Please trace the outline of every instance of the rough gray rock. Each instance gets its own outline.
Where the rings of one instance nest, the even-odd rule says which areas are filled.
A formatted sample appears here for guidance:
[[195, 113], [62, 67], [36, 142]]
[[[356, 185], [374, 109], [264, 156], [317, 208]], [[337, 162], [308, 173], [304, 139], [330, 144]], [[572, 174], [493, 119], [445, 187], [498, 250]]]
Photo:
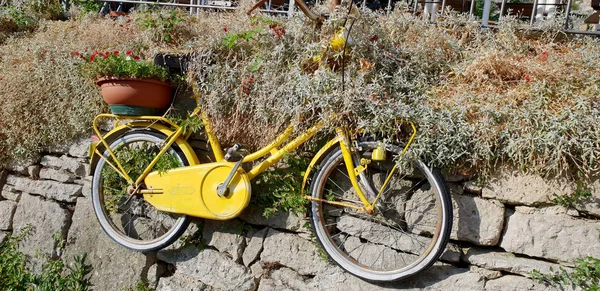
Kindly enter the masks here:
[[[425, 247], [430, 241], [429, 239], [421, 236], [400, 231], [393, 230], [379, 224], [368, 221], [352, 216], [347, 215], [340, 217], [337, 227], [344, 233], [362, 238], [372, 243], [388, 246], [397, 250], [401, 250], [412, 253], [424, 253]], [[462, 254], [461, 250], [455, 244], [449, 244], [442, 255], [442, 259], [451, 262], [459, 262]]]
[[93, 210], [91, 201], [86, 198], [79, 198], [72, 219], [72, 225], [70, 229], [64, 253], [62, 257], [70, 260], [75, 256], [80, 256], [87, 252], [87, 262], [93, 266], [93, 270], [91, 280], [95, 290], [123, 290], [129, 286], [134, 286], [142, 277], [143, 271], [147, 266], [152, 264], [153, 260], [141, 253], [130, 251], [114, 242], [105, 234], [98, 223]]
[[494, 177], [489, 180], [482, 191], [483, 198], [490, 198], [499, 200], [508, 204], [517, 205], [531, 205], [529, 206], [548, 204], [552, 204], [555, 195], [563, 195], [572, 193], [575, 189], [573, 183], [569, 183], [564, 179], [556, 179], [548, 180], [536, 175], [519, 173], [519, 171], [503, 169]]
[[538, 283], [530, 279], [524, 277], [512, 275], [507, 275], [500, 278], [492, 280], [487, 281], [485, 285], [485, 291], [520, 291], [531, 290], [535, 291], [556, 290], [571, 290], [571, 288], [562, 289], [545, 286]]
[[440, 258], [441, 260], [449, 262], [456, 263], [460, 262], [463, 255], [463, 253], [462, 249], [455, 244], [451, 243], [448, 243], [445, 250], [442, 254]]
[[265, 268], [261, 262], [259, 261], [257, 262], [251, 266], [250, 267], [251, 272], [254, 277], [257, 278], [258, 278], [262, 277], [265, 272]]
[[430, 241], [428, 238], [404, 231], [399, 231], [391, 229], [389, 227], [350, 215], [345, 215], [340, 217], [336, 227], [344, 233], [354, 236], [362, 238], [372, 243], [382, 245], [412, 253], [421, 253], [425, 251], [426, 245]]
[[40, 179], [52, 180], [64, 183], [71, 183], [75, 180], [75, 176], [65, 171], [53, 169], [54, 168], [42, 168], [39, 172], [38, 174]]
[[499, 271], [490, 270], [476, 266], [472, 265], [468, 268], [470, 272], [479, 274], [489, 280], [498, 278], [502, 276], [502, 273]]
[[32, 165], [36, 164], [36, 162], [32, 160], [26, 160], [24, 161], [16, 162], [7, 166], [6, 165], [6, 170], [16, 173], [24, 175], [28, 175], [28, 167]]
[[449, 266], [437, 266], [420, 274], [414, 279], [405, 280], [400, 282], [382, 283], [371, 283], [364, 281], [345, 272], [339, 268], [333, 267], [323, 271], [313, 278], [305, 278], [293, 270], [284, 267], [271, 272], [269, 276], [261, 279], [258, 290], [300, 290], [304, 291], [321, 290], [338, 290], [355, 291], [370, 290], [375, 291], [386, 290], [482, 290], [484, 282], [483, 278], [478, 274], [473, 274], [460, 269], [455, 269]]
[[259, 285], [258, 291], [265, 291], [288, 290], [317, 290], [312, 287], [307, 285], [305, 279], [296, 272], [288, 268], [284, 267], [271, 272], [269, 278], [262, 278]]
[[271, 229], [268, 233], [263, 244], [263, 251], [261, 254], [261, 261], [264, 263], [270, 263], [279, 264], [295, 270], [301, 274], [306, 275], [315, 275], [330, 265], [319, 257], [319, 251], [313, 243], [292, 234], [279, 232]]
[[[557, 264], [526, 258], [517, 257], [511, 253], [496, 252], [477, 248], [471, 248], [464, 257], [464, 261], [469, 263], [486, 269], [506, 272], [525, 276], [529, 277], [531, 271], [536, 270], [543, 274], [553, 274], [557, 272], [561, 266]], [[551, 267], [554, 271], [550, 271]]]
[[447, 186], [449, 190], [450, 194], [455, 195], [463, 195], [464, 191], [464, 186], [454, 183], [448, 183]]
[[1, 196], [5, 199], [6, 199], [17, 202], [19, 201], [21, 196], [21, 192], [17, 190], [12, 186], [7, 184], [6, 183], [2, 189]]
[[9, 175], [7, 179], [7, 183], [13, 186], [15, 190], [33, 194], [35, 194], [59, 201], [68, 202], [75, 202], [77, 198], [82, 192], [82, 186], [74, 184], [63, 184], [55, 181], [37, 180], [31, 180], [27, 178]]
[[60, 158], [53, 156], [43, 156], [41, 160], [41, 164], [45, 167], [50, 167], [67, 171], [76, 175], [80, 177], [83, 177], [87, 175], [86, 166], [85, 168], [86, 163], [82, 162], [76, 158], [72, 158], [65, 156], [61, 156]]
[[451, 235], [451, 239], [467, 241], [480, 245], [485, 245], [492, 246], [497, 244], [500, 239], [504, 222], [504, 205], [494, 200], [488, 200], [477, 197], [460, 195], [452, 195], [454, 218]]
[[12, 230], [13, 218], [16, 209], [17, 203], [13, 201], [7, 200], [3, 200], [5, 201], [0, 201], [0, 230]]
[[258, 258], [260, 254], [263, 249], [263, 242], [266, 235], [268, 231], [268, 228], [264, 228], [255, 232], [250, 236], [249, 241], [245, 249], [243, 254], [242, 259], [243, 264], [247, 267]]
[[0, 231], [0, 244], [1, 244], [11, 235], [10, 232], [4, 231]]
[[463, 186], [465, 192], [474, 194], [479, 195], [483, 194], [482, 193], [483, 187], [476, 182], [474, 181], [466, 181]]
[[216, 289], [245, 291], [246, 290], [254, 290], [256, 286], [253, 276], [245, 267], [236, 263], [230, 258], [223, 254], [211, 249], [206, 249], [200, 252], [196, 247], [190, 246], [182, 249], [174, 250], [162, 251], [158, 253], [158, 258], [164, 261], [175, 265], [177, 269], [176, 273], [179, 273], [198, 280]]
[[[431, 208], [437, 203], [435, 194], [429, 187], [423, 187], [417, 190], [413, 196], [406, 202], [406, 208], [411, 211], [404, 211], [404, 215], [408, 230], [413, 233], [436, 233], [436, 227], [439, 221], [438, 212]], [[398, 213], [402, 213], [403, 209], [398, 209]], [[402, 203], [397, 205], [402, 205]]]
[[28, 175], [34, 179], [38, 179], [39, 178], [40, 168], [41, 168], [40, 165], [32, 165], [27, 168]]
[[529, 208], [517, 207], [515, 211], [507, 209], [506, 226], [500, 246], [510, 252], [560, 261], [572, 262], [578, 258], [587, 256], [600, 257], [600, 241], [598, 237], [598, 230], [600, 226], [600, 222], [575, 219], [565, 214], [555, 214], [555, 208], [536, 210]]
[[244, 223], [238, 220], [222, 221], [210, 220], [206, 220], [203, 230], [203, 237], [207, 244], [216, 248], [221, 252], [224, 252], [230, 255], [236, 262], [240, 260], [245, 246], [245, 239], [241, 234]]
[[309, 282], [307, 290], [342, 290], [347, 291], [374, 290], [396, 290], [400, 288], [404, 290], [483, 290], [485, 279], [479, 274], [471, 273], [467, 270], [444, 264], [437, 264], [416, 276], [400, 282], [380, 283], [375, 284], [364, 281], [345, 272], [337, 266], [333, 266], [320, 273]]
[[164, 277], [159, 279], [156, 289], [158, 291], [180, 291], [184, 290], [189, 291], [211, 291], [212, 289], [211, 287], [204, 284], [199, 280], [189, 276], [180, 273], [176, 273], [170, 277]]
[[91, 182], [87, 180], [81, 180], [84, 182], [80, 185], [82, 185], [82, 193], [81, 193], [84, 197], [89, 198], [91, 197], [91, 193], [92, 191], [91, 186]]
[[46, 146], [44, 150], [44, 152], [46, 152], [56, 154], [67, 154], [69, 149], [69, 145], [63, 144], [59, 144], [61, 145], [56, 145]]
[[68, 150], [68, 154], [71, 156], [81, 158], [88, 158], [88, 152], [90, 143], [90, 139], [88, 138], [83, 138], [71, 145]]
[[[55, 233], [64, 239], [66, 239], [68, 229], [71, 224], [71, 213], [56, 203], [51, 201], [46, 201], [39, 197], [23, 194], [15, 212], [13, 219], [13, 234], [19, 234], [30, 225], [31, 227], [29, 234], [20, 244], [19, 250], [33, 258], [33, 268], [38, 271], [40, 270], [41, 262], [45, 261], [44, 256], [51, 257], [55, 257], [58, 255], [57, 246], [55, 239]], [[39, 254], [42, 256], [35, 256]]]
[[578, 210], [585, 213], [598, 217], [600, 217], [600, 177], [596, 177], [590, 185], [586, 189], [591, 191], [592, 197], [583, 199], [575, 203], [574, 207]]
[[302, 217], [296, 215], [290, 212], [279, 211], [274, 214], [268, 219], [264, 218], [263, 213], [263, 209], [251, 205], [244, 210], [240, 216], [241, 219], [251, 224], [257, 225], [268, 226], [278, 229], [285, 229], [290, 231], [310, 233], [311, 231], [305, 227], [307, 221]]

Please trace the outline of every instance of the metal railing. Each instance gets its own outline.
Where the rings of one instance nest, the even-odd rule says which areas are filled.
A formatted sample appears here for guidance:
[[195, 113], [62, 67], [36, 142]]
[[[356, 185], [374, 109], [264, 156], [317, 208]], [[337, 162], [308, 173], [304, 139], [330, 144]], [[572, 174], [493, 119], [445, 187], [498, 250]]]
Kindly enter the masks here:
[[[572, 0], [535, 0], [531, 3], [518, 3], [521, 10], [515, 11], [512, 7], [517, 3], [510, 3], [510, 0], [503, 0], [498, 3], [491, 0], [478, 0], [484, 3], [481, 18], [481, 27], [497, 27], [489, 20], [493, 5], [500, 5], [499, 21], [508, 14], [517, 15], [528, 18], [527, 29], [535, 29], [536, 24], [542, 23], [547, 18], [552, 18], [564, 12], [563, 32], [575, 34], [595, 35], [600, 36], [600, 24], [595, 24], [595, 31], [572, 29]], [[118, 3], [120, 8], [126, 3], [137, 5], [166, 6], [188, 8], [190, 15], [198, 15], [201, 9], [209, 9], [232, 10], [237, 9], [238, 0], [173, 0], [169, 2], [158, 2], [143, 0], [102, 0], [105, 4], [102, 12], [107, 13], [107, 8], [110, 3]], [[412, 13], [429, 19], [434, 22], [441, 15], [447, 12], [449, 7], [453, 9], [460, 7], [460, 12], [475, 17], [476, 0], [413, 0], [409, 4]], [[273, 2], [278, 0], [267, 0], [264, 5], [262, 11], [270, 13], [292, 15], [299, 12], [293, 0]], [[385, 10], [390, 10], [393, 2], [389, 1]], [[360, 1], [363, 7], [367, 7], [367, 0]], [[469, 10], [464, 10], [466, 4]], [[461, 3], [462, 7], [456, 5]]]
[[[230, 0], [190, 0], [185, 3], [176, 0], [168, 2], [161, 2], [141, 0], [101, 0], [105, 3], [100, 12], [105, 14], [108, 13], [108, 4], [112, 3], [116, 3], [119, 5], [115, 11], [118, 12], [122, 12], [122, 8], [124, 3], [139, 5], [162, 6], [188, 8], [190, 15], [196, 15], [203, 9], [205, 9], [236, 10], [238, 1]], [[273, 0], [269, 0], [262, 11], [270, 13], [285, 14], [291, 14], [296, 13], [295, 8], [294, 1], [291, 1], [283, 5], [272, 5]]]

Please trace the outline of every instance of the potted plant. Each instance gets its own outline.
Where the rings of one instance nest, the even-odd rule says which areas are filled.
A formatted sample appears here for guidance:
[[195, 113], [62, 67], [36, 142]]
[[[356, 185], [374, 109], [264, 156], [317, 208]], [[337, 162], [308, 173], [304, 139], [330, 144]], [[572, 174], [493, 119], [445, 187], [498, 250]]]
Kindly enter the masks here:
[[161, 115], [170, 104], [173, 97], [173, 87], [168, 83], [170, 76], [168, 69], [143, 60], [131, 50], [124, 53], [115, 51], [102, 53], [96, 52], [88, 56], [76, 53], [78, 57], [82, 58], [81, 70], [84, 75], [94, 80], [101, 89], [102, 96], [110, 108], [113, 114], [122, 115]]

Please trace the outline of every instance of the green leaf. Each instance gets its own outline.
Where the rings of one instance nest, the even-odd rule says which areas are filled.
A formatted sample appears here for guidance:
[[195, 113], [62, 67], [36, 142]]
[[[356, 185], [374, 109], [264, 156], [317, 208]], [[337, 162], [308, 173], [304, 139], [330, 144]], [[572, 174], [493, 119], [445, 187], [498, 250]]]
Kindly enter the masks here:
[[227, 34], [224, 39], [223, 38], [222, 44], [230, 49], [235, 45], [235, 43], [239, 37], [237, 34]]
[[262, 57], [259, 57], [253, 62], [250, 68], [251, 73], [252, 72], [255, 72], [259, 70], [261, 67], [264, 60]]

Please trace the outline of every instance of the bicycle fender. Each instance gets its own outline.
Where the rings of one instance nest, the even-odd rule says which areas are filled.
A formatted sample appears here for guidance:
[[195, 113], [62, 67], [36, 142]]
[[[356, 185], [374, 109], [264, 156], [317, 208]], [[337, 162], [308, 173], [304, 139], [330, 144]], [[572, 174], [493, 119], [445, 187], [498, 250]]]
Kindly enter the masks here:
[[341, 140], [341, 137], [337, 136], [337, 137], [327, 142], [316, 154], [311, 161], [305, 173], [302, 184], [300, 195], [304, 195], [304, 191], [308, 181], [311, 175], [312, 170], [327, 156]]
[[[162, 124], [147, 122], [134, 122], [125, 124], [113, 129], [102, 137], [109, 143], [117, 137], [133, 129], [148, 128], [161, 133], [167, 136], [169, 136], [175, 132], [168, 127]], [[190, 162], [190, 166], [196, 165], [200, 163], [196, 154], [192, 147], [184, 140], [179, 137], [174, 143], [180, 148], [182, 152]], [[96, 148], [101, 154], [105, 149], [103, 142], [95, 142], [90, 145], [89, 151], [90, 159], [90, 169], [88, 175], [92, 174], [100, 157], [96, 152]]]

